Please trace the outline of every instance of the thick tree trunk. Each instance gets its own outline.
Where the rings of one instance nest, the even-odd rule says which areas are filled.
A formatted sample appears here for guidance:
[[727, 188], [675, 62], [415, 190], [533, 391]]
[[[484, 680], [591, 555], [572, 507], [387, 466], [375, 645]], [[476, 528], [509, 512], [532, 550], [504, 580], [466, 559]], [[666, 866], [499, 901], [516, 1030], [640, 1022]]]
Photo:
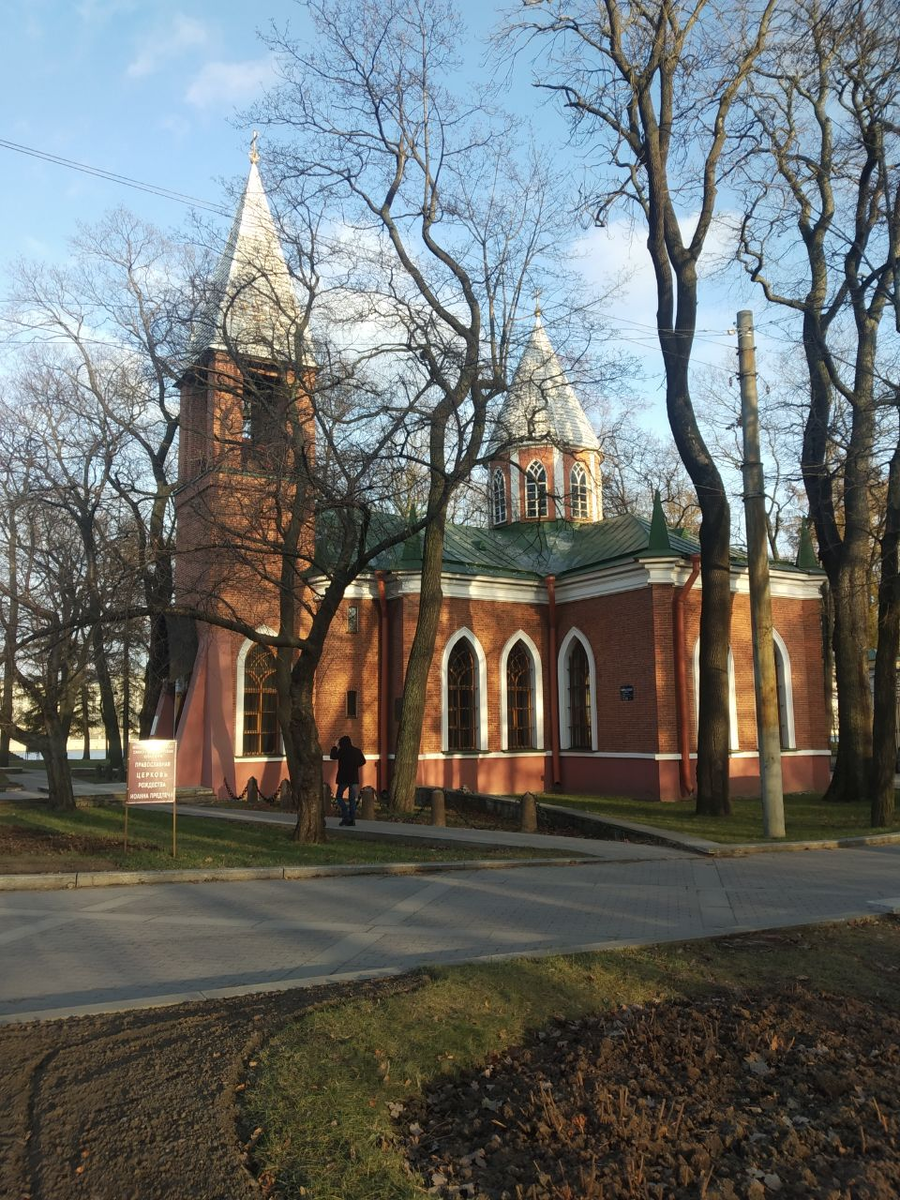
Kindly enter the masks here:
[[52, 809], [59, 811], [76, 811], [70, 766], [67, 754], [68, 729], [64, 723], [55, 717], [45, 719], [46, 738], [41, 738], [41, 754], [47, 770], [49, 805]]
[[326, 841], [326, 833], [323, 794], [322, 754], [313, 707], [315, 670], [314, 657], [302, 651], [291, 673], [290, 698], [290, 719], [285, 740], [285, 751], [297, 815], [297, 820], [293, 834], [293, 840], [304, 843], [320, 843]]
[[731, 814], [730, 791], [730, 692], [728, 670], [731, 614], [729, 508], [723, 496], [721, 505], [712, 505], [707, 499], [700, 532], [701, 556], [701, 600], [699, 678], [699, 698], [696, 812], [707, 815], [727, 815]]
[[868, 620], [866, 588], [868, 580], [866, 571], [854, 571], [844, 564], [831, 584], [835, 603], [833, 638], [836, 686], [838, 699], [838, 748], [832, 780], [824, 796], [825, 800], [848, 802], [861, 799], [867, 795], [872, 746], [872, 707], [866, 648]]
[[2, 694], [0, 701], [0, 769], [10, 766], [10, 735], [9, 726], [13, 718], [13, 668], [8, 656], [5, 664]]
[[897, 657], [900, 650], [900, 563], [897, 558], [900, 541], [900, 443], [897, 444], [890, 463], [888, 480], [885, 523], [881, 546], [881, 573], [879, 587], [878, 633], [874, 680], [873, 751], [871, 778], [871, 825], [876, 828], [889, 825], [893, 818], [895, 802], [894, 782], [897, 763]]
[[101, 629], [97, 627], [93, 633], [94, 662], [101, 704], [101, 712], [108, 748], [109, 765], [114, 777], [123, 775], [124, 765], [121, 735], [106, 651]]
[[699, 670], [699, 701], [696, 811], [703, 815], [730, 816], [730, 693], [728, 675], [731, 611], [730, 572], [730, 510], [722, 480], [698, 427], [690, 396], [688, 370], [696, 310], [696, 279], [693, 269], [685, 269], [678, 279], [677, 332], [661, 330], [660, 339], [666, 368], [667, 408], [670, 426], [680, 455], [695, 487], [702, 516], [700, 532], [701, 564], [701, 605]]
[[160, 613], [151, 618], [147, 661], [145, 667], [143, 696], [139, 716], [139, 738], [144, 739], [149, 737], [163, 687], [168, 677], [169, 663], [169, 653], [167, 629], [164, 615]]
[[10, 762], [10, 729], [14, 713], [15, 645], [18, 634], [18, 614], [17, 555], [18, 551], [17, 538], [16, 513], [13, 507], [7, 513], [8, 544], [7, 549], [9, 580], [9, 593], [7, 613], [3, 687], [0, 702], [0, 767], [8, 767]]
[[82, 736], [83, 741], [82, 760], [89, 761], [91, 756], [90, 719], [89, 691], [86, 686], [81, 689], [80, 697]]
[[418, 617], [406, 670], [402, 705], [390, 792], [390, 808], [408, 813], [414, 809], [418, 762], [427, 696], [427, 684], [432, 663], [443, 597], [441, 582], [446, 514], [444, 509], [427, 527], [425, 532]]
[[144, 691], [139, 718], [139, 735], [141, 739], [149, 737], [161, 693], [169, 674], [170, 652], [165, 613], [172, 601], [174, 586], [171, 556], [160, 554], [156, 561], [154, 572], [145, 584], [145, 597], [151, 613], [149, 635], [148, 656], [144, 674]]
[[[804, 343], [811, 386], [811, 402], [804, 433], [802, 473], [819, 544], [819, 554], [828, 578], [833, 601], [833, 635], [834, 667], [838, 704], [838, 745], [833, 775], [824, 799], [838, 801], [856, 801], [868, 795], [872, 752], [872, 706], [868, 675], [869, 537], [869, 515], [868, 502], [874, 429], [874, 410], [871, 397], [871, 358], [875, 345], [861, 341], [857, 354], [856, 389], [842, 491], [843, 521], [838, 521], [833, 488], [833, 465], [829, 459], [832, 385], [825, 366], [827, 346], [815, 312], [804, 314]], [[868, 361], [865, 382], [858, 367]]]

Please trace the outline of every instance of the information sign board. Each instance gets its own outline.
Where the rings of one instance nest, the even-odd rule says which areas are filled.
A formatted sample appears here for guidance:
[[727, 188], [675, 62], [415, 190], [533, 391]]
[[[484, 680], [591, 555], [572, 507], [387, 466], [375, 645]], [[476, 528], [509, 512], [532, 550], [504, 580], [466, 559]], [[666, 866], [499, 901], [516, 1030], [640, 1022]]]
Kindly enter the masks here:
[[127, 793], [127, 803], [132, 804], [174, 804], [176, 799], [175, 786], [175, 770], [176, 744], [175, 740], [148, 739], [130, 743], [129, 747]]

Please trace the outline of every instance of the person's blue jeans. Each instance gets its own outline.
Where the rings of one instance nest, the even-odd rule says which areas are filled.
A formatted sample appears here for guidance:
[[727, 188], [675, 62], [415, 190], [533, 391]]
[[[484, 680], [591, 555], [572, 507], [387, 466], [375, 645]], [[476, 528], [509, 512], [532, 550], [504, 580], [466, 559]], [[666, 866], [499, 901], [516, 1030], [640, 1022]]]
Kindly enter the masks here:
[[[359, 790], [359, 784], [338, 784], [336, 790], [336, 800], [341, 812], [342, 820], [352, 823], [355, 822], [356, 808], [357, 798]], [[348, 804], [343, 798], [346, 790], [348, 793]]]

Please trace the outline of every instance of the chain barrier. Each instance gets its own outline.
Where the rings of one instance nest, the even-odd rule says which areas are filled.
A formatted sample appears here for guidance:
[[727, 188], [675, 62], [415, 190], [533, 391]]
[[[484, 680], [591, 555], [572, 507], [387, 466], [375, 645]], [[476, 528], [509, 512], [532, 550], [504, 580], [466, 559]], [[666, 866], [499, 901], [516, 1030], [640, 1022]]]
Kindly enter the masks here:
[[[237, 802], [246, 799], [249, 787], [249, 781], [240, 794], [235, 794], [228, 783], [227, 779], [223, 779], [224, 786], [231, 800]], [[270, 797], [265, 795], [257, 784], [257, 797], [265, 803], [273, 805], [279, 802], [279, 795], [278, 790]]]

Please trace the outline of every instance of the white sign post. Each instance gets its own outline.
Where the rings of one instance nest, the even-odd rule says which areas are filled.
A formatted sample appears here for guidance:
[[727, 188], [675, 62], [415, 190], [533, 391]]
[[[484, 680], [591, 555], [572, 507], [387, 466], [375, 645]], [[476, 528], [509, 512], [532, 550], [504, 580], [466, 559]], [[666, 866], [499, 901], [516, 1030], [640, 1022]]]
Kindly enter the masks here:
[[125, 815], [124, 849], [127, 853], [127, 833], [128, 807], [132, 804], [171, 804], [173, 817], [172, 832], [172, 857], [176, 855], [176, 744], [175, 740], [148, 739], [130, 743], [128, 759], [128, 773]]

